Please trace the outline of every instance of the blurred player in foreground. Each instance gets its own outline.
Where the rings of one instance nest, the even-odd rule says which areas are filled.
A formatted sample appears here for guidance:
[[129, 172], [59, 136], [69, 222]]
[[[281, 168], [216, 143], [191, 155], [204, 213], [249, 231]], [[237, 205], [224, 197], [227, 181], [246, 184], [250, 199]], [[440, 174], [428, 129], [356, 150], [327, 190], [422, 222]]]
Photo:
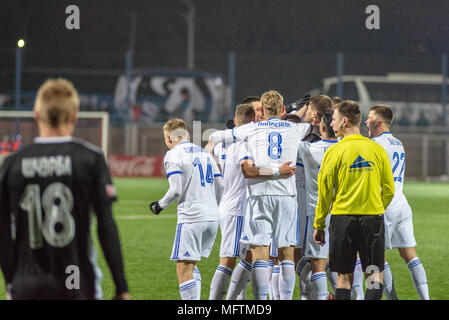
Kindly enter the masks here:
[[336, 300], [349, 300], [351, 295], [351, 289], [356, 261], [359, 252], [363, 271], [369, 281], [365, 296], [365, 300], [377, 300], [382, 297], [383, 287], [383, 275], [385, 247], [384, 222], [383, 213], [393, 198], [394, 192], [394, 182], [388, 157], [383, 147], [360, 135], [361, 110], [357, 103], [350, 101], [344, 101], [334, 107], [332, 126], [337, 137], [343, 137], [338, 143], [328, 149], [324, 156], [318, 178], [318, 201], [314, 224], [314, 240], [323, 246], [326, 242], [325, 237], [326, 218], [330, 210], [331, 218], [329, 229], [329, 263], [331, 271], [338, 272], [336, 296]]
[[163, 198], [150, 204], [150, 210], [157, 215], [171, 203], [176, 200], [178, 201], [177, 213], [178, 217], [177, 227], [171, 259], [177, 261], [177, 273], [180, 295], [183, 300], [199, 300], [201, 291], [201, 276], [197, 264], [203, 257], [208, 257], [212, 249], [217, 233], [219, 222], [218, 204], [222, 194], [222, 181], [221, 174], [212, 155], [204, 149], [190, 142], [185, 122], [181, 119], [174, 118], [167, 121], [163, 128], [165, 143], [170, 150], [165, 154], [164, 165], [170, 187]]
[[[393, 121], [393, 111], [388, 105], [376, 105], [371, 108], [368, 118], [365, 122], [369, 130], [369, 137], [374, 141], [383, 146], [388, 155], [392, 169], [395, 187], [395, 194], [393, 199], [385, 212], [385, 248], [390, 249], [397, 248], [400, 255], [408, 266], [413, 283], [421, 300], [429, 300], [429, 294], [426, 273], [418, 257], [415, 249], [416, 243], [413, 231], [412, 212], [407, 200], [403, 192], [403, 187], [405, 172], [405, 163], [406, 159], [403, 145], [401, 141], [393, 136], [390, 132], [390, 127]], [[386, 262], [385, 268], [389, 271], [384, 277], [384, 292], [388, 299], [397, 299], [397, 295], [394, 288], [391, 272]]]
[[92, 217], [90, 209], [93, 208], [97, 218], [99, 239], [116, 287], [115, 299], [129, 299], [127, 284], [125, 278], [119, 238], [111, 207], [116, 198], [115, 189], [112, 183], [105, 159], [100, 149], [85, 142], [72, 137], [79, 108], [79, 97], [72, 83], [64, 79], [50, 79], [45, 82], [38, 91], [33, 113], [39, 129], [39, 137], [35, 138], [34, 142], [6, 159], [0, 171], [0, 260], [7, 287], [13, 299], [101, 299], [101, 272], [96, 261], [96, 254], [90, 231]]

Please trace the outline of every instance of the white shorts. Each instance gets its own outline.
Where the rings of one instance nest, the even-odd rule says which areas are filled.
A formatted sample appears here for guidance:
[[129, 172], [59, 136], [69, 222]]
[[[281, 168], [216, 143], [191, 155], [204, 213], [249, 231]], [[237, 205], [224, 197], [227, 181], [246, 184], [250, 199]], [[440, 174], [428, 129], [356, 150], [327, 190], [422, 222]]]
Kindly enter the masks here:
[[307, 213], [306, 198], [305, 194], [299, 195], [298, 193], [298, 199], [297, 203], [298, 207], [297, 218], [297, 240], [295, 244], [296, 247], [302, 248], [302, 243], [303, 235], [305, 234], [306, 230], [305, 228], [306, 224]]
[[244, 259], [249, 246], [244, 244], [240, 242], [243, 231], [245, 217], [237, 215], [225, 215], [220, 219], [221, 239], [220, 253], [219, 256], [222, 257], [238, 257]]
[[302, 256], [307, 258], [320, 259], [327, 259], [329, 252], [329, 227], [331, 215], [329, 213], [325, 220], [326, 227], [325, 228], [325, 244], [322, 246], [314, 241], [313, 236], [315, 230], [313, 226], [315, 218], [315, 215], [306, 216], [305, 226], [304, 227], [305, 231], [302, 240], [302, 252], [301, 250]]
[[269, 256], [272, 257], [278, 257], [278, 250], [275, 245], [274, 243], [274, 239], [273, 237], [270, 245]]
[[200, 261], [202, 257], [208, 257], [212, 249], [216, 236], [219, 224], [218, 222], [195, 222], [193, 223], [178, 223], [172, 251], [171, 260]]
[[297, 204], [296, 196], [266, 195], [261, 196], [251, 196], [249, 200], [249, 224], [252, 235], [250, 238], [249, 244], [256, 246], [268, 246], [274, 238], [274, 245], [277, 249], [291, 246], [295, 241]]
[[399, 204], [392, 208], [388, 207], [384, 214], [385, 232], [385, 249], [402, 248], [408, 248], [415, 247], [416, 243], [414, 235], [412, 217], [412, 212], [409, 205], [406, 201]]

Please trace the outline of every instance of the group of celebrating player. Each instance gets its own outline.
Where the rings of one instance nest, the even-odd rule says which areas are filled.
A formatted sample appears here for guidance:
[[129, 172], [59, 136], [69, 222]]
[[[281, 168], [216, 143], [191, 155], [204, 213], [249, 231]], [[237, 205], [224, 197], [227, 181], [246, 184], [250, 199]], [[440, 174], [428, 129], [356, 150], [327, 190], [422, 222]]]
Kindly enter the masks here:
[[[208, 144], [204, 149], [190, 142], [186, 124], [182, 119], [170, 119], [163, 127], [165, 141], [169, 149], [164, 159], [164, 165], [170, 187], [163, 199], [150, 203], [150, 210], [157, 215], [172, 202], [177, 199], [178, 224], [171, 259], [177, 261], [177, 273], [181, 298], [189, 300], [200, 299], [201, 275], [197, 265], [202, 257], [209, 257], [219, 226], [221, 231], [220, 261], [210, 285], [210, 299], [244, 300], [251, 279], [254, 299], [292, 300], [296, 278], [298, 274], [301, 299], [319, 300], [348, 298], [338, 293], [346, 286], [337, 263], [329, 263], [329, 242], [335, 253], [344, 253], [341, 243], [329, 238], [330, 211], [336, 186], [325, 184], [321, 168], [327, 151], [337, 145], [347, 136], [343, 133], [351, 123], [358, 129], [354, 133], [363, 139], [358, 130], [361, 120], [361, 112], [357, 103], [321, 95], [312, 96], [297, 110], [286, 111], [282, 97], [276, 90], [270, 90], [257, 97], [247, 97], [236, 107], [234, 120], [226, 125], [231, 129], [217, 131], [210, 135]], [[407, 264], [416, 290], [421, 299], [429, 299], [426, 274], [415, 250], [411, 209], [402, 191], [405, 167], [405, 153], [401, 142], [388, 131], [394, 117], [392, 109], [385, 105], [372, 106], [366, 123], [370, 138], [385, 149], [381, 151], [388, 168], [378, 189], [382, 189], [385, 215], [381, 215], [382, 241], [375, 244], [367, 242], [370, 246], [382, 245], [381, 254], [370, 258], [364, 249], [358, 251], [361, 259], [350, 259], [351, 276], [349, 286], [352, 299], [379, 299], [383, 292], [388, 299], [397, 299], [390, 268], [384, 257], [384, 249], [398, 248], [401, 256]], [[372, 263], [377, 266], [377, 282], [381, 284], [380, 295], [368, 290], [365, 298], [363, 287], [363, 272], [368, 277], [373, 274], [369, 269]], [[352, 172], [371, 171], [373, 163], [358, 155], [351, 167]], [[344, 110], [350, 110], [355, 117], [346, 116]], [[334, 294], [328, 292], [328, 280]]]

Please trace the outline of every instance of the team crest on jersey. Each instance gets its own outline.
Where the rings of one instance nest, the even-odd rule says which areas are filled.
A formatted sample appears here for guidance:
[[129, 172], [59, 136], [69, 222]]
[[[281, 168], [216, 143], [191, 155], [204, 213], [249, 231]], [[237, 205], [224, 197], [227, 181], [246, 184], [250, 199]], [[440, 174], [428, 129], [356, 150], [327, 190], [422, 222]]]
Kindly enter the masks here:
[[359, 155], [353, 163], [349, 168], [349, 172], [356, 172], [369, 171], [373, 171], [374, 162], [365, 160], [364, 158]]

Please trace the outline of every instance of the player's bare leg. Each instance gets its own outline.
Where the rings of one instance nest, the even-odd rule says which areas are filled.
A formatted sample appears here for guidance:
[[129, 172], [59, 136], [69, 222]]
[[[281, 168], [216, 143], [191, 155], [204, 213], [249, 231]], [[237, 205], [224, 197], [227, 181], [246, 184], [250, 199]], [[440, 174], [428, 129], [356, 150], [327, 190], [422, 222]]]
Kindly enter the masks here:
[[351, 294], [351, 290], [353, 279], [353, 273], [341, 274], [343, 273], [337, 273], [337, 279], [336, 300], [350, 300]]
[[426, 274], [424, 268], [419, 259], [417, 255], [416, 250], [413, 246], [408, 248], [398, 248], [400, 255], [408, 266], [412, 280], [414, 284], [416, 290], [421, 300], [429, 300], [429, 295], [427, 279]]
[[252, 267], [252, 286], [254, 298], [256, 300], [266, 300], [268, 295], [269, 279], [268, 268], [269, 250], [269, 246], [254, 246], [254, 261]]
[[278, 252], [280, 263], [280, 270], [279, 284], [280, 300], [291, 300], [293, 295], [293, 291], [295, 283], [296, 278], [294, 258], [294, 246], [289, 246], [291, 247], [278, 248]]
[[177, 260], [177, 274], [179, 286], [179, 290], [182, 300], [199, 300], [196, 281], [194, 279], [193, 275], [193, 271], [196, 265], [196, 261], [185, 261]]

